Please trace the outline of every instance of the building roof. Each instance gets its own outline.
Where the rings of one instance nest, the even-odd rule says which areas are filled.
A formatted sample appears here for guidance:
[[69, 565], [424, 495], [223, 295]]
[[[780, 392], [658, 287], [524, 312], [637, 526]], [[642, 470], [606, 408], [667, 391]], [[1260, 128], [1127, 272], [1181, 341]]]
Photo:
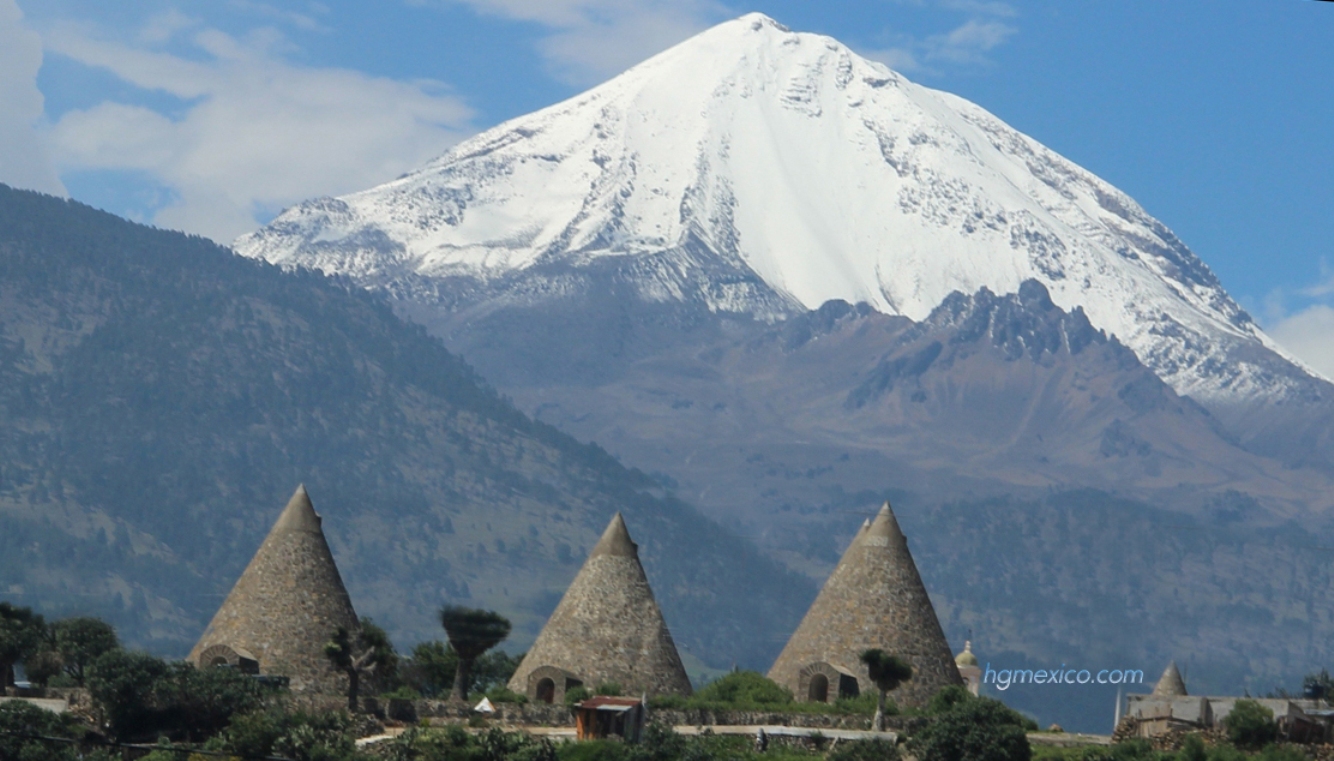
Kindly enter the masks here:
[[612, 518], [602, 536], [509, 682], [509, 689], [526, 694], [530, 691], [529, 676], [542, 667], [552, 667], [573, 674], [591, 689], [602, 683], [615, 683], [631, 694], [690, 694], [691, 686], [672, 638], [651, 589], [622, 516], [618, 513]]
[[955, 657], [955, 663], [959, 666], [971, 666], [975, 667], [979, 665], [978, 660], [971, 650], [971, 641], [966, 641], [964, 650]]
[[879, 648], [905, 659], [913, 668], [913, 677], [890, 695], [900, 705], [923, 706], [941, 687], [963, 683], [943, 632], [892, 509], [886, 501], [871, 525], [857, 534], [770, 671], [768, 677], [799, 694], [800, 670], [814, 663], [823, 662], [857, 675], [863, 691], [871, 684], [859, 656], [867, 649]]
[[606, 696], [596, 696], [579, 702], [576, 707], [584, 709], [615, 711], [621, 712], [631, 710], [641, 705], [643, 700], [637, 698]]
[[315, 511], [303, 484], [297, 488], [278, 519], [188, 657], [199, 666], [200, 656], [211, 647], [222, 645], [258, 660], [260, 673], [290, 677], [293, 691], [342, 692], [343, 677], [332, 669], [322, 649], [338, 626], [354, 631], [359, 622], [324, 535], [320, 516]]
[[1174, 661], [1171, 661], [1156, 684], [1152, 694], [1163, 696], [1184, 696], [1188, 695], [1184, 681]]

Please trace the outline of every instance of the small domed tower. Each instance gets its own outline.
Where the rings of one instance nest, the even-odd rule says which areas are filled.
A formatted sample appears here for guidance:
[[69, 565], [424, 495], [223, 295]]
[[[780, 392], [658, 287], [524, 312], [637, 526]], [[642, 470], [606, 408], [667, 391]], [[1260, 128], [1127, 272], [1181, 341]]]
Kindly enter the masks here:
[[971, 694], [975, 696], [979, 696], [982, 673], [978, 660], [971, 650], [971, 641], [965, 641], [965, 649], [955, 657], [955, 663], [964, 684]]

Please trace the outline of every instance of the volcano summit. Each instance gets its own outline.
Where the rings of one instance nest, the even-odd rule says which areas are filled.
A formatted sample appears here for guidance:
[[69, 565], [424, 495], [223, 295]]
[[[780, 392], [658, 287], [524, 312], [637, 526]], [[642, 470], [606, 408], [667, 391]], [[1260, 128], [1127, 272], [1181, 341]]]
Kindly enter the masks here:
[[921, 320], [953, 291], [1013, 293], [1029, 277], [1044, 283], [1059, 307], [1082, 307], [1094, 325], [1115, 335], [1172, 388], [1207, 404], [1282, 398], [1311, 388], [1311, 373], [1284, 354], [1227, 294], [1207, 266], [1167, 229], [1124, 194], [961, 98], [914, 84], [827, 37], [792, 32], [766, 16], [749, 14], [706, 31], [580, 96], [485, 131], [408, 176], [358, 194], [303, 203], [235, 244], [242, 254], [351, 276], [414, 301], [435, 302], [450, 312], [574, 298], [605, 286], [646, 303], [677, 303], [773, 321], [838, 299]]

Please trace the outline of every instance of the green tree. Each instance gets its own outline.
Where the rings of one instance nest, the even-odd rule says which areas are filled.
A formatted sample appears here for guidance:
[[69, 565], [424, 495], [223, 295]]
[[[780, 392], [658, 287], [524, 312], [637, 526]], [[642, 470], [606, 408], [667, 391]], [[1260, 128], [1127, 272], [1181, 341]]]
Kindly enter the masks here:
[[[400, 665], [399, 674], [405, 683], [423, 695], [434, 697], [452, 690], [458, 666], [458, 654], [448, 643], [437, 640], [420, 643], [413, 648], [411, 656]], [[506, 685], [517, 668], [521, 658], [498, 650], [487, 653], [476, 660], [472, 669], [468, 693], [488, 692], [497, 687]]]
[[390, 671], [397, 664], [397, 656], [385, 632], [368, 618], [362, 618], [356, 632], [349, 632], [345, 627], [339, 626], [324, 647], [325, 655], [334, 666], [348, 675], [348, 711], [357, 711], [360, 681], [363, 676], [370, 676]]
[[217, 667], [198, 669], [186, 662], [169, 663], [167, 672], [154, 682], [151, 694], [151, 703], [155, 716], [155, 731], [196, 742], [207, 740], [226, 728], [235, 716], [256, 711], [262, 707], [269, 692], [259, 681], [234, 669]]
[[920, 761], [1030, 761], [1032, 754], [1025, 731], [1027, 723], [1023, 716], [997, 701], [987, 698], [979, 698], [957, 704], [954, 708], [939, 716], [913, 738], [911, 750]]
[[15, 606], [8, 602], [0, 602], [0, 689], [14, 685], [14, 665], [41, 650], [44, 643], [45, 624], [42, 616], [33, 613], [30, 608]]
[[1227, 731], [1229, 739], [1235, 746], [1251, 749], [1258, 749], [1273, 741], [1277, 735], [1277, 729], [1272, 711], [1254, 700], [1243, 699], [1236, 701], [1230, 712], [1223, 718], [1222, 723]]
[[116, 650], [103, 654], [88, 669], [87, 684], [93, 703], [105, 720], [112, 738], [125, 739], [155, 728], [157, 718], [153, 698], [154, 689], [159, 681], [169, 673], [169, 667], [166, 661], [144, 653]]
[[64, 663], [59, 653], [49, 646], [45, 646], [23, 659], [24, 670], [30, 682], [43, 687], [47, 686], [51, 679], [63, 673]]
[[54, 649], [59, 656], [66, 674], [80, 686], [85, 685], [87, 669], [95, 660], [104, 654], [121, 647], [113, 626], [99, 619], [90, 617], [77, 617], [57, 621], [52, 626]]
[[436, 697], [452, 688], [452, 684], [457, 670], [458, 662], [458, 655], [447, 643], [437, 640], [418, 643], [412, 650], [411, 657], [401, 664], [399, 674], [408, 685], [423, 695], [430, 697]]
[[902, 682], [910, 680], [913, 675], [911, 666], [901, 659], [877, 648], [865, 650], [860, 655], [860, 660], [867, 666], [870, 678], [878, 690], [878, 702], [873, 724], [875, 731], [884, 731], [885, 702], [887, 694], [900, 686]]
[[463, 701], [467, 700], [473, 665], [478, 658], [505, 639], [511, 631], [511, 623], [497, 612], [456, 606], [444, 606], [440, 612], [440, 619], [451, 646], [459, 657], [451, 698]]

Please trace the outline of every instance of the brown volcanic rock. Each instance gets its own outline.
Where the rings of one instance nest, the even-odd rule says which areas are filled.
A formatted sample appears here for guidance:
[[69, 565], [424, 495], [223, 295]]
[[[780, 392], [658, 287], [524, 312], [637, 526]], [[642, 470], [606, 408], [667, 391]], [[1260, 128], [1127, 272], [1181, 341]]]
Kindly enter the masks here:
[[859, 657], [866, 649], [879, 648], [904, 659], [913, 667], [913, 678], [892, 693], [892, 698], [901, 705], [922, 706], [943, 686], [963, 684], [940, 625], [902, 533], [887, 501], [870, 527], [858, 533], [767, 676], [792, 690], [799, 700], [820, 699], [821, 684], [829, 701], [838, 697], [841, 681], [846, 692], [854, 679], [861, 693], [875, 690]]
[[322, 650], [337, 626], [355, 629], [359, 622], [322, 530], [321, 522], [303, 486], [299, 486], [274, 526], [187, 658], [201, 668], [223, 661], [244, 668], [258, 668], [260, 673], [289, 676], [293, 691], [343, 692], [345, 679], [331, 668]]
[[[627, 695], [691, 694], [691, 686], [674, 643], [639, 561], [637, 545], [631, 540], [621, 515], [617, 512], [507, 686], [536, 700], [562, 700], [566, 688], [579, 683], [591, 689], [608, 682], [619, 684]], [[545, 679], [553, 681], [544, 687]]]

